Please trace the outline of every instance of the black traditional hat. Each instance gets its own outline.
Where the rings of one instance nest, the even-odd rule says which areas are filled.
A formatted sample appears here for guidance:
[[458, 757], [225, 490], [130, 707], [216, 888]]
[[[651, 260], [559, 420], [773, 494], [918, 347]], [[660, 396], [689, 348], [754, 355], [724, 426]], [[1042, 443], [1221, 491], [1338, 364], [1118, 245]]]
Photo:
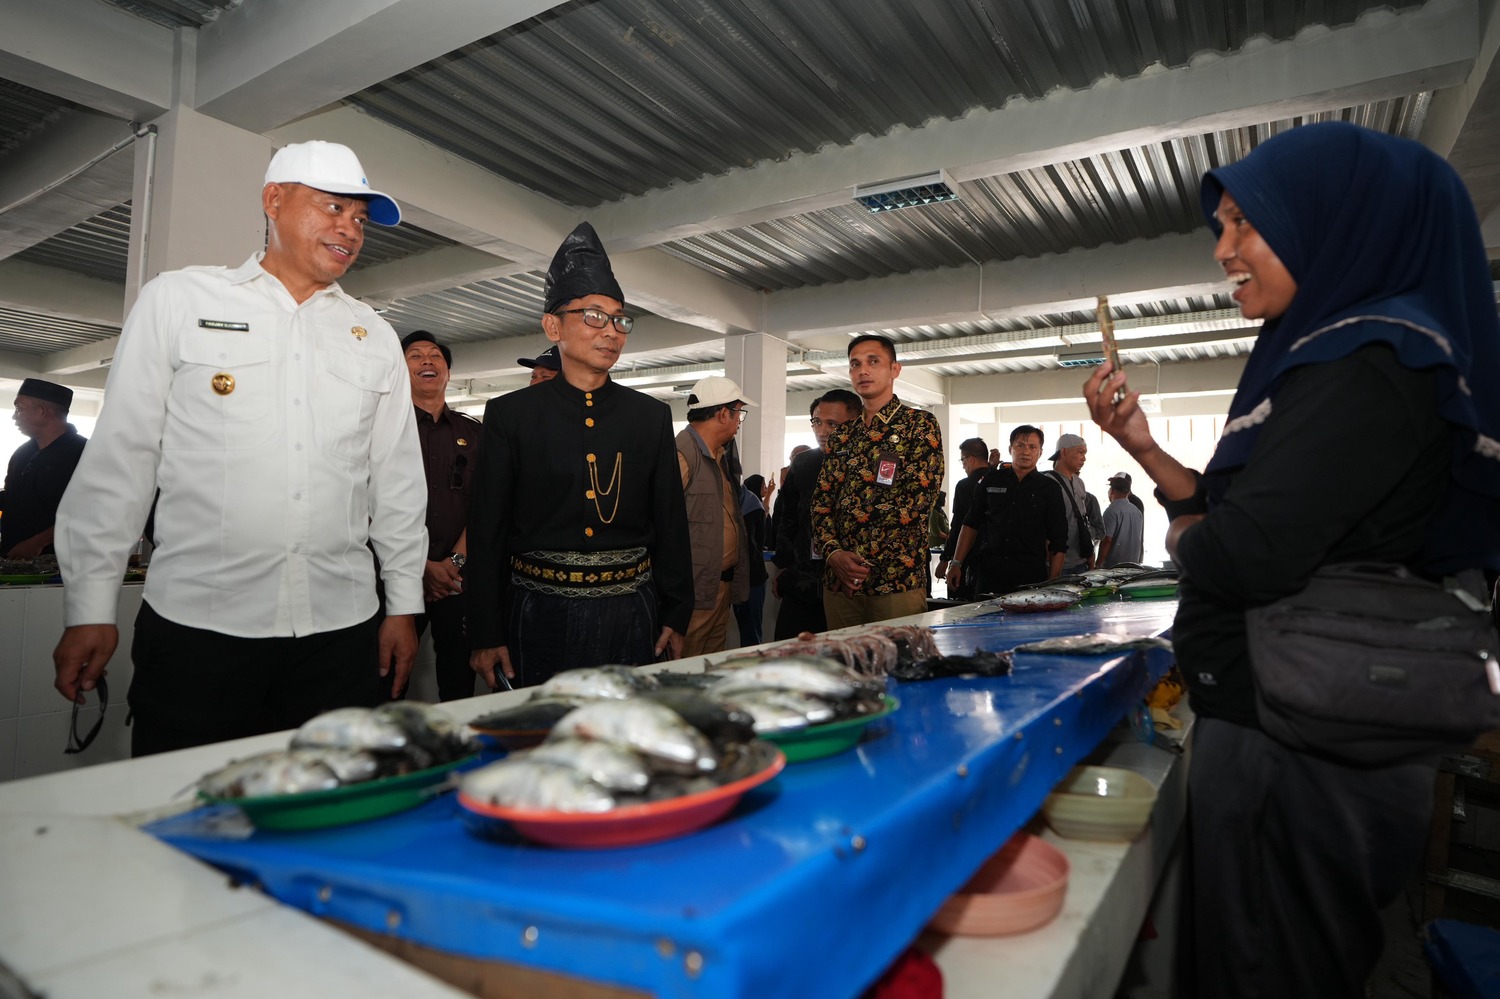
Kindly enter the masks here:
[[565, 303], [592, 294], [601, 294], [624, 303], [624, 295], [612, 271], [609, 259], [593, 227], [587, 222], [581, 222], [564, 240], [558, 249], [547, 272], [544, 288], [544, 312], [552, 313]]
[[57, 404], [64, 412], [69, 411], [74, 392], [65, 386], [35, 378], [25, 378], [16, 396], [26, 396]]

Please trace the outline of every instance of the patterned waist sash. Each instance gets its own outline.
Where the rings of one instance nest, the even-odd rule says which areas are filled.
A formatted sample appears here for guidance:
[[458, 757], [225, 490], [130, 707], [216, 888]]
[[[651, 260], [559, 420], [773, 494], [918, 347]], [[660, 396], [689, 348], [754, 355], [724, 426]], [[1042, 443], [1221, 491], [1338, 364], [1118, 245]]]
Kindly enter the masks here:
[[592, 598], [630, 594], [651, 581], [651, 561], [644, 547], [596, 552], [549, 551], [532, 551], [511, 556], [512, 584], [535, 592], [557, 596]]

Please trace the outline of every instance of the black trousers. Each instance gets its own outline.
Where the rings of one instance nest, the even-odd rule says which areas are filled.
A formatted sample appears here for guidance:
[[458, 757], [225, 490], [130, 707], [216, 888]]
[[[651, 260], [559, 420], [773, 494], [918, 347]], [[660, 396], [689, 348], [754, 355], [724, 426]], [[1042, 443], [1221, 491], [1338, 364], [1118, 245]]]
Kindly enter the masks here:
[[515, 687], [539, 685], [562, 670], [607, 665], [644, 665], [656, 661], [654, 647], [660, 630], [655, 592], [649, 584], [629, 594], [601, 597], [561, 596], [515, 587], [511, 595], [508, 649], [516, 674]]
[[169, 622], [144, 602], [137, 616], [132, 651], [134, 675], [127, 698], [132, 714], [132, 756], [141, 756], [297, 727], [318, 714], [337, 707], [377, 705], [384, 702], [389, 680], [377, 675], [378, 629], [376, 617], [349, 628], [301, 637], [243, 638]]
[[439, 699], [446, 701], [474, 696], [476, 675], [469, 665], [470, 646], [466, 630], [467, 593], [459, 593], [438, 601], [424, 604], [425, 613], [414, 618], [419, 640], [429, 623], [432, 628], [435, 659], [435, 669]]
[[1183, 997], [1272, 999], [1360, 997], [1383, 948], [1380, 909], [1398, 897], [1423, 856], [1431, 814], [1436, 767], [1423, 763], [1365, 770], [1351, 768], [1289, 749], [1258, 730], [1202, 716], [1195, 725], [1189, 778], [1187, 903], [1182, 918]]
[[794, 638], [803, 631], [819, 633], [827, 630], [826, 615], [823, 607], [821, 579], [823, 562], [819, 560], [807, 566], [793, 565], [783, 570], [777, 577], [777, 586], [781, 600], [776, 619], [773, 638], [777, 641]]

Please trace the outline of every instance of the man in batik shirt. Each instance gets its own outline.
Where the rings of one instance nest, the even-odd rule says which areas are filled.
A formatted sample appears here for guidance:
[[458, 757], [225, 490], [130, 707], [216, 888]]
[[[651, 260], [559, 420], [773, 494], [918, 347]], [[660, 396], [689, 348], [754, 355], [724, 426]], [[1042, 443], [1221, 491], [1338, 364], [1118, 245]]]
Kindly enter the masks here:
[[904, 406], [895, 395], [894, 384], [901, 371], [893, 341], [878, 335], [862, 335], [849, 344], [851, 386], [864, 403], [862, 416], [835, 430], [819, 474], [811, 508], [813, 535], [826, 565], [824, 606], [830, 630], [921, 613], [926, 610], [927, 524], [945, 472], [940, 427], [933, 414]]

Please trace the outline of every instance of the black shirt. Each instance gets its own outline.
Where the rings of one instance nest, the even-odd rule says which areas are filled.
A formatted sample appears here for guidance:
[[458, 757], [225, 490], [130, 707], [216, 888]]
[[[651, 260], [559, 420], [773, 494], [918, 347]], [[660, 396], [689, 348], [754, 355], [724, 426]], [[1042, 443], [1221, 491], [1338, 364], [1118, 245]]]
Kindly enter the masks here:
[[793, 567], [810, 568], [812, 560], [811, 505], [819, 473], [825, 454], [819, 447], [799, 454], [791, 461], [786, 479], [782, 485], [777, 516], [774, 520], [775, 537], [771, 541], [775, 552], [773, 561], [782, 571]]
[[470, 600], [469, 628], [474, 649], [507, 645], [505, 603], [510, 585], [510, 555], [534, 550], [592, 552], [644, 547], [650, 554], [662, 625], [685, 634], [693, 606], [692, 568], [685, 507], [669, 406], [611, 380], [589, 394], [560, 377], [490, 400], [484, 414], [484, 458], [476, 476], [468, 523], [469, 560], [464, 572]]
[[[14, 546], [54, 526], [58, 506], [82, 454], [87, 439], [78, 434], [72, 424], [68, 424], [65, 432], [44, 448], [39, 448], [34, 440], [29, 440], [18, 448], [10, 459], [4, 488], [0, 493], [0, 556], [7, 555]], [[49, 544], [42, 551], [50, 553], [55, 549]]]
[[1452, 429], [1438, 415], [1434, 375], [1401, 368], [1389, 347], [1370, 345], [1340, 360], [1293, 370], [1278, 389], [1249, 459], [1205, 519], [1185, 532], [1179, 542], [1180, 602], [1172, 638], [1197, 713], [1250, 726], [1257, 726], [1243, 611], [1300, 591], [1320, 565], [1363, 560], [1412, 564], [1422, 549], [1430, 522], [1448, 479]]
[[437, 419], [420, 407], [414, 406], [427, 486], [427, 510], [425, 522], [429, 537], [428, 560], [438, 562], [452, 553], [465, 527], [475, 473], [478, 467], [483, 428], [479, 421], [445, 407]]
[[[956, 551], [956, 545], [972, 501], [973, 492], [978, 482], [991, 470], [986, 466], [980, 466], [969, 473], [954, 486], [952, 529], [944, 546], [942, 559], [946, 561], [952, 559]], [[982, 534], [979, 541], [982, 545]]]
[[1010, 586], [1047, 579], [1049, 553], [1066, 551], [1068, 530], [1060, 488], [1054, 480], [1039, 471], [1034, 471], [1019, 479], [1010, 464], [1006, 463], [984, 475], [976, 485], [965, 523], [980, 532], [983, 540], [976, 561], [984, 575], [983, 584], [987, 589]]

